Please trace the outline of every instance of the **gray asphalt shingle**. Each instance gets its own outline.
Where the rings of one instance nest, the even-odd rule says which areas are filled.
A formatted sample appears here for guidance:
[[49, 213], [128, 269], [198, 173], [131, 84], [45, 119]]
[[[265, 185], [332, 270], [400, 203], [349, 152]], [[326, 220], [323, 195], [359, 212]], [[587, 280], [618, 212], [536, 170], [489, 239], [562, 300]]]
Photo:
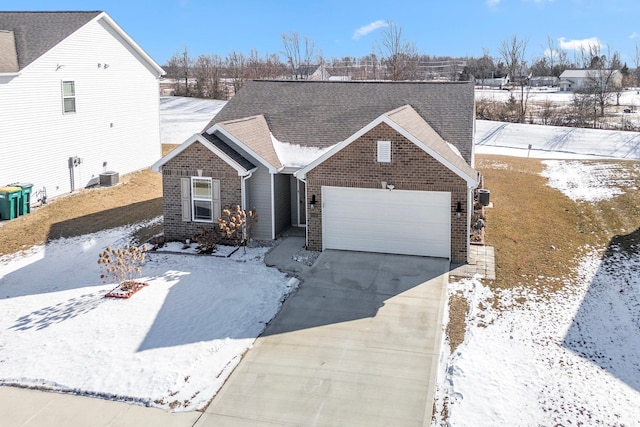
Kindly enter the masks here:
[[15, 40], [19, 69], [23, 69], [81, 27], [103, 12], [99, 11], [72, 12], [0, 12], [0, 30], [13, 31]]
[[426, 122], [446, 141], [457, 147], [465, 160], [470, 164], [473, 139], [474, 103], [474, 85], [469, 82], [384, 82], [356, 81], [342, 82], [312, 81], [247, 81], [245, 85], [208, 124], [205, 130], [219, 122], [259, 115], [264, 116], [273, 135], [280, 141], [303, 146], [328, 147], [344, 140], [383, 114], [404, 105], [411, 105]]

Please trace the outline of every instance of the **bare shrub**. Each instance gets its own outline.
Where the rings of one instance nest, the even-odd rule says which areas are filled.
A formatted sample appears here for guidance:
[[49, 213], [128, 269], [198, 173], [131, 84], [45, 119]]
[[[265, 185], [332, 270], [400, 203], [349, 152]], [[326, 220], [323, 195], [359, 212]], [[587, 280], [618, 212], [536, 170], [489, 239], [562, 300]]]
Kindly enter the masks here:
[[220, 234], [219, 230], [215, 228], [207, 230], [203, 226], [199, 233], [194, 236], [193, 240], [199, 245], [199, 249], [200, 253], [204, 253], [209, 254], [215, 251], [220, 241]]
[[223, 238], [234, 242], [238, 245], [249, 242], [254, 224], [258, 221], [258, 217], [255, 208], [254, 208], [246, 212], [238, 205], [233, 206], [235, 207], [224, 209], [220, 218], [217, 219], [220, 232]]
[[104, 251], [99, 254], [98, 264], [101, 272], [100, 277], [104, 283], [123, 283], [134, 282], [139, 275], [145, 259], [146, 245], [140, 247], [132, 245], [126, 244], [123, 249], [107, 247]]

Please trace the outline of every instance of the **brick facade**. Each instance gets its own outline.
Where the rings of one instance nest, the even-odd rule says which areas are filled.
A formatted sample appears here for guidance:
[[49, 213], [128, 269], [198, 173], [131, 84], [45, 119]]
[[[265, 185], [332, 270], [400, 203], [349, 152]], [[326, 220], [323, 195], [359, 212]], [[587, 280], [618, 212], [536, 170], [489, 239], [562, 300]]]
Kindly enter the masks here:
[[203, 228], [207, 230], [213, 229], [214, 223], [182, 221], [181, 194], [181, 178], [187, 177], [198, 176], [198, 169], [202, 170], [202, 176], [220, 180], [221, 208], [241, 204], [242, 199], [241, 190], [241, 179], [237, 171], [200, 143], [196, 142], [162, 166], [163, 188], [164, 235], [167, 240], [183, 240], [187, 238], [191, 238]]
[[[457, 263], [467, 262], [467, 190], [467, 186], [464, 180], [421, 149], [398, 133], [385, 123], [382, 123], [307, 173], [307, 204], [314, 194], [317, 202], [313, 210], [308, 204], [307, 209], [308, 214], [307, 233], [309, 250], [322, 250], [322, 203], [321, 186], [329, 186], [364, 188], [381, 188], [381, 181], [392, 182], [397, 190], [438, 191], [451, 192], [451, 261]], [[379, 140], [392, 141], [391, 163], [378, 163], [377, 158], [377, 144]], [[455, 213], [458, 201], [463, 209], [459, 218]]]

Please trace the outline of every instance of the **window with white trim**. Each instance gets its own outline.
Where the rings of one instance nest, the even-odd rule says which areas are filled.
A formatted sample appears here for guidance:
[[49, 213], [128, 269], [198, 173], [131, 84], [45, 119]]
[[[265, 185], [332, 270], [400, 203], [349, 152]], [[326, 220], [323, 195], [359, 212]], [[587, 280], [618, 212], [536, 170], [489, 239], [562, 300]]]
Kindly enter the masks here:
[[213, 222], [214, 218], [213, 203], [213, 184], [211, 178], [197, 177], [191, 177], [191, 192], [192, 220], [196, 222]]
[[76, 113], [76, 104], [75, 85], [75, 81], [63, 81], [62, 84], [63, 113]]
[[377, 161], [381, 163], [391, 163], [391, 141], [377, 141]]

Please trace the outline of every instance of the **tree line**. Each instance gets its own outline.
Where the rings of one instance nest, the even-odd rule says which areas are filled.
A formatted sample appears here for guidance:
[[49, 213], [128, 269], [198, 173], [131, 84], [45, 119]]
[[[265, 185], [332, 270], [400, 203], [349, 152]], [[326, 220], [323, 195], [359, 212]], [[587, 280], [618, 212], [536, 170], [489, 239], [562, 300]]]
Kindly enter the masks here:
[[281, 34], [282, 52], [261, 55], [255, 49], [246, 54], [240, 52], [232, 51], [224, 58], [217, 54], [202, 54], [195, 58], [190, 54], [187, 46], [176, 52], [163, 67], [167, 78], [175, 80], [175, 95], [220, 99], [229, 99], [247, 80], [258, 79], [309, 79], [314, 71], [319, 67], [326, 72], [325, 79], [331, 76], [336, 79], [349, 80], [458, 80], [466, 64], [467, 58], [437, 57], [419, 53], [414, 44], [404, 37], [402, 27], [389, 20], [371, 54], [360, 57], [325, 58], [312, 40], [293, 31]]
[[[585, 118], [592, 117], [595, 109], [600, 116], [605, 116], [605, 107], [619, 101], [623, 88], [637, 86], [640, 81], [640, 49], [637, 45], [633, 55], [634, 69], [622, 62], [620, 53], [609, 48], [604, 52], [599, 44], [588, 45], [574, 51], [572, 56], [549, 36], [540, 56], [529, 58], [527, 41], [514, 35], [504, 40], [498, 48], [498, 57], [492, 57], [486, 47], [480, 57], [431, 56], [418, 52], [415, 44], [404, 37], [402, 27], [388, 20], [371, 53], [362, 57], [324, 58], [312, 39], [294, 32], [281, 34], [282, 52], [261, 55], [254, 49], [247, 54], [232, 51], [224, 58], [217, 54], [203, 54], [195, 58], [190, 55], [187, 45], [173, 55], [164, 67], [168, 77], [175, 80], [175, 95], [220, 99], [228, 99], [249, 79], [309, 79], [316, 70], [320, 69], [322, 74], [317, 79], [370, 80], [419, 80], [474, 81], [481, 85], [500, 79], [511, 93], [509, 101], [499, 109], [479, 107], [479, 115], [500, 116], [500, 120], [523, 122], [527, 119], [531, 78], [542, 76], [558, 79], [565, 70], [574, 69], [589, 70], [589, 84], [574, 91], [574, 106], [583, 111], [578, 115]], [[613, 78], [617, 72], [622, 78]]]

